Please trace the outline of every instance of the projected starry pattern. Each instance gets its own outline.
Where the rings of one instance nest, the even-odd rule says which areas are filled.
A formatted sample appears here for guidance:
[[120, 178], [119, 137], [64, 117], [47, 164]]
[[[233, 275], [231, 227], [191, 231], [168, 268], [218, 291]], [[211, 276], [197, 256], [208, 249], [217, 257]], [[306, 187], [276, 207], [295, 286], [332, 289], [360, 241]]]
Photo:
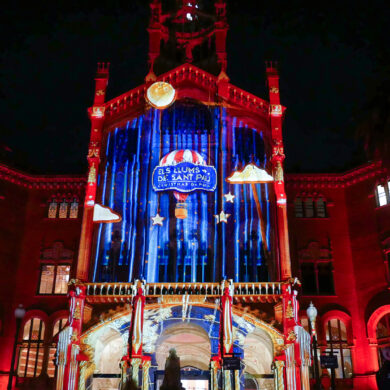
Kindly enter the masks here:
[[[263, 168], [266, 162], [261, 132], [251, 128], [238, 118], [229, 116], [225, 108], [207, 106], [187, 100], [176, 102], [166, 110], [150, 109], [144, 114], [127, 122], [126, 126], [112, 130], [102, 144], [105, 149], [105, 167], [99, 174], [99, 192], [103, 195], [99, 202], [122, 216], [122, 221], [114, 224], [110, 223], [99, 226], [96, 235], [95, 262], [93, 272], [93, 281], [130, 281], [136, 278], [144, 278], [149, 282], [170, 281], [203, 282], [221, 279], [225, 276], [238, 281], [255, 281], [268, 280], [260, 229], [260, 223], [251, 190], [244, 185], [229, 184], [225, 179], [235, 171], [240, 170], [250, 163]], [[151, 183], [152, 173], [163, 157], [175, 150], [192, 150], [201, 155], [207, 165], [215, 167], [217, 174], [217, 188], [214, 192], [194, 191], [186, 198], [187, 218], [181, 220], [175, 217], [174, 211], [177, 202], [172, 191], [154, 192]], [[255, 184], [258, 192], [266, 227], [267, 244], [270, 248], [272, 239], [270, 217], [269, 184]]]

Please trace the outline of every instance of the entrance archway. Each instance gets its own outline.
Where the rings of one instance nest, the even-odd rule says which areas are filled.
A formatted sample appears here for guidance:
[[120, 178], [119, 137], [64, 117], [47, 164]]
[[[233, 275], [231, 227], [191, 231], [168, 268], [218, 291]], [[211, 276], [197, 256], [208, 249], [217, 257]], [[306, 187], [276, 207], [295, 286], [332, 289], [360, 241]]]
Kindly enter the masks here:
[[[209, 364], [211, 356], [211, 345], [209, 335], [201, 326], [186, 322], [188, 323], [177, 323], [165, 329], [158, 339], [156, 345], [156, 352], [155, 356], [157, 365], [158, 372], [161, 373], [165, 366], [166, 359], [171, 349], [175, 349], [177, 354], [180, 358], [180, 364], [182, 373], [181, 378], [182, 386], [188, 390], [208, 390], [209, 374], [205, 375], [209, 368]], [[156, 379], [158, 389], [162, 379], [162, 375], [158, 375]]]
[[178, 323], [166, 328], [157, 341], [156, 346], [156, 361], [159, 370], [163, 370], [165, 366], [165, 362], [170, 349], [174, 348], [180, 358], [181, 367], [194, 367], [203, 370], [208, 370], [211, 354], [211, 345], [209, 337], [205, 330], [201, 327], [197, 325], [189, 323]]
[[257, 328], [251, 333], [246, 336], [243, 348], [244, 351], [245, 379], [244, 385], [246, 390], [263, 389], [273, 388], [274, 381], [272, 377], [273, 375], [271, 367], [273, 360], [273, 343], [269, 336], [262, 330]]
[[[145, 306], [143, 332], [143, 353], [151, 358], [151, 366], [149, 372], [151, 390], [156, 386], [159, 371], [163, 373], [165, 362], [171, 348], [175, 348], [181, 361], [182, 373], [182, 380], [191, 379], [197, 379], [195, 386], [187, 384], [187, 388], [199, 389], [200, 379], [206, 379], [210, 377], [209, 365], [211, 357], [218, 355], [219, 339], [220, 309], [216, 304], [202, 302], [189, 305], [167, 304], [156, 303]], [[131, 315], [131, 311], [125, 310], [94, 325], [82, 335], [82, 344], [90, 359], [87, 364], [82, 367], [80, 377], [85, 384], [91, 386], [95, 390], [115, 389], [120, 376], [119, 363], [120, 357], [127, 353], [128, 333]], [[233, 332], [235, 340], [234, 344], [235, 352], [241, 355], [245, 367], [241, 374], [240, 379], [242, 385], [247, 384], [248, 389], [259, 388], [273, 389], [273, 385], [271, 365], [276, 351], [284, 345], [283, 335], [270, 325], [249, 314], [233, 309]], [[101, 383], [109, 378], [109, 383]]]

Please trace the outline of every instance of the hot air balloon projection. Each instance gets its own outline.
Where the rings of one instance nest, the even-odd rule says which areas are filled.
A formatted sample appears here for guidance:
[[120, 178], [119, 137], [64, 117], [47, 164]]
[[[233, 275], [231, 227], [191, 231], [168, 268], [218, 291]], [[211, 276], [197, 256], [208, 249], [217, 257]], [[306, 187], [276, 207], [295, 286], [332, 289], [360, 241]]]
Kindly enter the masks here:
[[[188, 163], [192, 165], [199, 166], [206, 166], [206, 163], [203, 158], [198, 152], [187, 149], [183, 150], [176, 150], [171, 152], [162, 158], [160, 162], [160, 167], [173, 166], [179, 166], [183, 169], [177, 171], [177, 177], [180, 175], [183, 179], [185, 175], [191, 174], [188, 166], [181, 163]], [[183, 219], [187, 218], [187, 205], [185, 202], [190, 192], [196, 188], [190, 188], [179, 191], [175, 190], [173, 193], [177, 201], [175, 210], [175, 214], [176, 218]]]

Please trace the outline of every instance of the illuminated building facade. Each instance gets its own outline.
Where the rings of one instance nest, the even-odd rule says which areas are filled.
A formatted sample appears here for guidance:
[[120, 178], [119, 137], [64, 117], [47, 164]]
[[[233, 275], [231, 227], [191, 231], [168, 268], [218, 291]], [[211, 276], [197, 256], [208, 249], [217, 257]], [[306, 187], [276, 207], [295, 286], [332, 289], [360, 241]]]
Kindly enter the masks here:
[[[151, 3], [149, 58], [150, 69], [144, 84], [106, 102], [109, 64], [98, 64], [94, 102], [89, 111], [91, 123], [87, 178], [33, 177], [2, 167], [4, 186], [4, 215], [11, 212], [10, 200], [19, 202], [18, 214], [9, 215], [18, 225], [14, 229], [4, 222], [4, 247], [10, 249], [4, 256], [9, 263], [2, 285], [2, 324], [13, 323], [12, 311], [19, 302], [27, 308], [18, 336], [17, 359], [17, 383], [31, 389], [35, 380], [42, 388], [71, 389], [114, 389], [131, 378], [144, 390], [159, 388], [169, 348], [175, 348], [181, 361], [184, 388], [309, 389], [310, 339], [304, 312], [299, 312], [298, 292], [304, 309], [312, 300], [319, 309], [318, 330], [319, 348], [339, 353], [338, 383], [347, 388], [376, 389], [375, 372], [384, 359], [377, 349], [385, 351], [389, 341], [388, 258], [388, 219], [389, 187], [383, 167], [371, 164], [343, 175], [288, 175], [286, 198], [283, 168], [284, 154], [282, 131], [284, 108], [280, 103], [278, 70], [270, 63], [266, 68], [269, 102], [232, 85], [226, 73], [225, 41], [228, 28], [225, 1], [219, 0], [209, 8], [199, 9], [196, 1], [187, 0], [173, 11], [157, 0]], [[2, 325], [4, 350], [2, 372], [9, 371], [15, 328]], [[365, 235], [357, 228], [361, 217], [367, 222]], [[239, 366], [228, 370], [229, 357], [232, 365], [239, 356]], [[290, 240], [293, 258], [291, 273], [288, 216], [290, 225]], [[367, 272], [366, 256], [371, 257], [371, 273]], [[303, 281], [303, 291], [293, 276]], [[326, 386], [326, 371], [320, 373]], [[69, 280], [68, 298], [64, 295]], [[4, 374], [1, 384], [8, 382]]]

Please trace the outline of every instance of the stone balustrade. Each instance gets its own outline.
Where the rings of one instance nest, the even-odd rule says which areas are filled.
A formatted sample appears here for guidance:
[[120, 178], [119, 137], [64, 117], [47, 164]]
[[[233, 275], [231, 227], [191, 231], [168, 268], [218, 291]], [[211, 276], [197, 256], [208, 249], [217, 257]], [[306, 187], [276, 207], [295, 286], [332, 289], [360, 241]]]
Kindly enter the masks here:
[[[148, 283], [144, 285], [146, 298], [155, 298], [172, 296], [195, 295], [202, 296], [206, 298], [217, 298], [222, 295], [223, 291], [220, 283]], [[135, 284], [131, 283], [85, 283], [86, 291], [87, 301], [92, 302], [130, 302], [136, 291]], [[234, 301], [248, 301], [274, 302], [280, 299], [282, 282], [262, 282], [260, 283], [234, 283]]]

